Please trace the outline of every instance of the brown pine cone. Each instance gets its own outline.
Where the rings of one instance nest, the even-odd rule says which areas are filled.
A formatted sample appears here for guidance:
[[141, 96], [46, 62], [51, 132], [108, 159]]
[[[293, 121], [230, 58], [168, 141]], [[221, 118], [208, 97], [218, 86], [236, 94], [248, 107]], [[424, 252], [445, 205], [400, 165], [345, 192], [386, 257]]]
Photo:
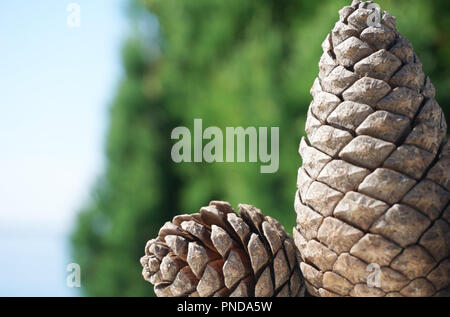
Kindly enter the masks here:
[[[299, 150], [303, 163], [298, 173], [298, 189], [295, 199], [295, 209], [297, 213], [297, 227], [294, 231], [295, 242], [303, 260], [301, 268], [309, 292], [316, 296], [434, 296], [449, 295], [450, 275], [450, 145], [446, 138], [447, 125], [441, 108], [435, 99], [435, 90], [429, 78], [424, 75], [421, 64], [408, 40], [397, 31], [394, 17], [385, 11], [379, 26], [369, 26], [369, 17], [374, 14], [370, 2], [354, 1], [352, 5], [345, 7], [339, 12], [340, 18], [323, 44], [323, 54], [319, 64], [319, 74], [311, 90], [313, 99], [308, 112], [306, 125], [307, 139], [302, 139]], [[378, 277], [378, 283], [368, 283], [371, 277]]]
[[145, 248], [145, 255], [141, 259], [144, 279], [153, 284], [156, 295], [163, 297], [210, 297], [254, 297], [294, 297], [303, 295], [304, 288], [297, 260], [297, 253], [292, 239], [285, 231], [278, 221], [270, 217], [264, 217], [260, 210], [252, 206], [242, 204], [238, 205], [239, 215], [235, 213], [228, 202], [212, 201], [209, 206], [201, 208], [199, 213], [175, 216], [171, 222], [167, 222], [160, 230], [157, 238], [149, 241]]

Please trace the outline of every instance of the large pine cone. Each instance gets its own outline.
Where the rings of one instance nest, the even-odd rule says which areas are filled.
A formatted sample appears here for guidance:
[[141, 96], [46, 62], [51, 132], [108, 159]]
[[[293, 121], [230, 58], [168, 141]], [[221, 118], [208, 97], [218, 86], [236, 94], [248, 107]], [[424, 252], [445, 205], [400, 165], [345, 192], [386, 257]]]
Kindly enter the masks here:
[[295, 205], [298, 226], [294, 229], [294, 239], [302, 257], [301, 269], [310, 294], [317, 296], [440, 296], [449, 294], [450, 269], [449, 253], [450, 235], [449, 225], [450, 219], [450, 144], [445, 141], [447, 127], [442, 110], [435, 99], [435, 90], [429, 78], [425, 78], [421, 64], [408, 40], [397, 32], [394, 17], [385, 11], [380, 27], [367, 26], [372, 13], [368, 2], [355, 1], [340, 11], [340, 19], [323, 44], [324, 51], [319, 64], [320, 71], [311, 91], [313, 98], [307, 117], [306, 129], [308, 140], [302, 138], [299, 151], [304, 165], [299, 169]]
[[149, 241], [145, 248], [145, 255], [141, 259], [144, 279], [155, 285], [154, 289], [157, 296], [169, 297], [176, 296], [224, 297], [228, 296], [243, 297], [293, 297], [303, 295], [304, 288], [297, 260], [297, 255], [293, 241], [278, 222], [270, 217], [266, 217], [255, 207], [242, 204], [238, 206], [240, 215], [236, 215], [229, 203], [214, 201], [207, 207], [201, 208], [200, 213], [176, 216], [162, 227], [157, 238]]

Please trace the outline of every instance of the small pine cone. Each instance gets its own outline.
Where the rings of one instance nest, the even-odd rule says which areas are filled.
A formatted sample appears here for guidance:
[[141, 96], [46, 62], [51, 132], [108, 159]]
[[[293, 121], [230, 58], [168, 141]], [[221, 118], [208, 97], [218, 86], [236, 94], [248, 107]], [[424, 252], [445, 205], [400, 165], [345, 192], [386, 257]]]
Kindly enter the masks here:
[[339, 10], [340, 18], [322, 45], [324, 51], [319, 63], [319, 74], [311, 90], [313, 100], [308, 112], [306, 126], [307, 139], [301, 139], [299, 151], [304, 165], [299, 169], [295, 202], [297, 226], [294, 230], [294, 238], [302, 259], [301, 268], [308, 292], [316, 296], [448, 296], [450, 280], [450, 145], [446, 138], [447, 126], [443, 112], [436, 100], [434, 86], [422, 71], [422, 66], [409, 41], [396, 30], [395, 18], [385, 11], [379, 26], [369, 26], [373, 13], [370, 2], [353, 1], [352, 5]]
[[304, 287], [297, 259], [297, 253], [292, 239], [285, 231], [278, 221], [270, 217], [264, 217], [260, 210], [252, 206], [242, 204], [238, 205], [239, 215], [235, 213], [228, 202], [212, 201], [209, 206], [201, 208], [199, 213], [175, 216], [171, 222], [167, 222], [160, 230], [157, 238], [149, 241], [145, 248], [145, 255], [141, 259], [144, 279], [153, 284], [156, 295], [160, 297], [272, 297], [295, 297], [304, 295]]

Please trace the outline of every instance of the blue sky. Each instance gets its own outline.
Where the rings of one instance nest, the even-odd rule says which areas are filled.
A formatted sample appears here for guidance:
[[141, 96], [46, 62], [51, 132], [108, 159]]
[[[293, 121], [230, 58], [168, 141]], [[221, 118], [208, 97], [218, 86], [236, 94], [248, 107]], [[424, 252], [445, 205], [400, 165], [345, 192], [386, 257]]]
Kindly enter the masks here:
[[[70, 1], [54, 0], [38, 1], [16, 0], [0, 2], [0, 295], [57, 295], [66, 296], [75, 294], [65, 286], [65, 265], [71, 262], [66, 239], [74, 224], [76, 212], [86, 199], [92, 184], [101, 171], [103, 162], [103, 146], [107, 123], [108, 108], [121, 74], [120, 47], [128, 32], [124, 0], [86, 0]], [[67, 6], [73, 2], [79, 3], [81, 10], [81, 24], [79, 28], [70, 28], [67, 24]], [[26, 247], [31, 244], [33, 251]]]

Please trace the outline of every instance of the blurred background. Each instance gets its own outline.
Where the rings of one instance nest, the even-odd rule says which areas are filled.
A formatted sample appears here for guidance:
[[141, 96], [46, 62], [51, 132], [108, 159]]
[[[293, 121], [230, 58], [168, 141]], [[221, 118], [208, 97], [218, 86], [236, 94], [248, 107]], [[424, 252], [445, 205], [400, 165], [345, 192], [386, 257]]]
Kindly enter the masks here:
[[[298, 165], [302, 164], [296, 150], [304, 131], [305, 117], [311, 98], [309, 91], [318, 70], [322, 42], [338, 18], [338, 10], [352, 1], [268, 0], [128, 0], [28, 1], [0, 1], [0, 150], [0, 296], [153, 296], [152, 286], [142, 279], [139, 259], [143, 254], [146, 241], [156, 236], [159, 228], [176, 214], [196, 212], [211, 200], [227, 200], [235, 207], [240, 203], [254, 204], [266, 214], [278, 218], [290, 233], [295, 222], [293, 203]], [[260, 164], [240, 163], [173, 163], [170, 156], [172, 128], [182, 125], [192, 128], [194, 118], [203, 118], [203, 126], [232, 127], [280, 127], [280, 166], [276, 174], [260, 174]], [[422, 1], [378, 0], [378, 4], [396, 16], [399, 31], [409, 38], [437, 90], [437, 99], [449, 119], [450, 89], [450, 3], [445, 0]], [[67, 267], [72, 262], [81, 266], [81, 288], [71, 288], [66, 285]], [[70, 23], [72, 3], [79, 9], [79, 27]]]

